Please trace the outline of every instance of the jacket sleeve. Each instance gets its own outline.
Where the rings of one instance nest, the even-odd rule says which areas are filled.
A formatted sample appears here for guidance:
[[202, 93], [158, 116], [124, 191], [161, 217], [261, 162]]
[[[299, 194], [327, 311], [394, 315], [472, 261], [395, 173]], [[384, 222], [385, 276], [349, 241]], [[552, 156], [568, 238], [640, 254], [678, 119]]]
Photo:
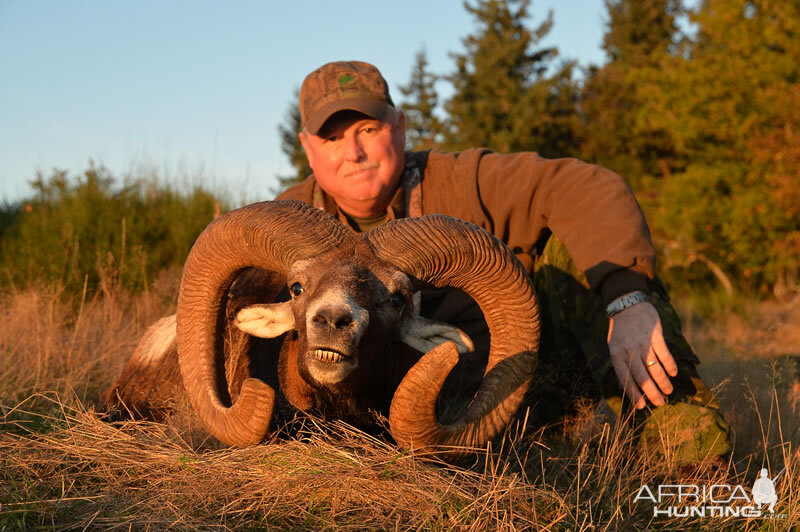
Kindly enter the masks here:
[[485, 150], [470, 150], [476, 153], [465, 152], [462, 156], [474, 157], [478, 199], [494, 234], [513, 246], [529, 251], [545, 230], [550, 229], [565, 245], [579, 269], [584, 271], [592, 288], [601, 293], [606, 303], [623, 294], [635, 290], [647, 290], [647, 281], [655, 276], [655, 252], [644, 216], [632, 192], [622, 178], [609, 170], [574, 159], [545, 159], [531, 152], [504, 155]]

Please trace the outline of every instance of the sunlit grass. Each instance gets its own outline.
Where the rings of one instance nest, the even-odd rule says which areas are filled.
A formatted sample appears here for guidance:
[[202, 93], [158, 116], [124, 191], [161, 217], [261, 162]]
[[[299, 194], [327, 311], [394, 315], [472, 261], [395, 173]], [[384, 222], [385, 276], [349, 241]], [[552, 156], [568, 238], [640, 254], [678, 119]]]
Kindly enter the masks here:
[[[233, 529], [239, 528], [480, 530], [497, 529], [601, 530], [678, 528], [785, 529], [800, 526], [798, 404], [793, 395], [799, 372], [795, 359], [750, 352], [720, 337], [720, 329], [694, 322], [689, 336], [707, 360], [700, 368], [707, 380], [716, 383], [726, 419], [730, 420], [737, 444], [729, 460], [682, 468], [638, 450], [633, 432], [589, 405], [562, 425], [545, 430], [520, 424], [511, 427], [503, 440], [455, 464], [413, 455], [380, 438], [340, 423], [305, 417], [264, 445], [241, 449], [222, 448], [182, 415], [163, 424], [140, 422], [106, 423], [93, 411], [97, 395], [114, 380], [146, 326], [171, 308], [171, 297], [155, 290], [133, 297], [116, 290], [77, 302], [66, 300], [56, 291], [41, 289], [3, 295], [0, 326], [0, 481], [0, 529], [36, 528]], [[773, 476], [786, 467], [777, 484], [780, 520], [732, 518], [654, 518], [652, 503], [633, 500], [642, 484], [743, 485], [748, 494], [760, 467], [767, 467]], [[175, 285], [165, 281], [166, 293]]]

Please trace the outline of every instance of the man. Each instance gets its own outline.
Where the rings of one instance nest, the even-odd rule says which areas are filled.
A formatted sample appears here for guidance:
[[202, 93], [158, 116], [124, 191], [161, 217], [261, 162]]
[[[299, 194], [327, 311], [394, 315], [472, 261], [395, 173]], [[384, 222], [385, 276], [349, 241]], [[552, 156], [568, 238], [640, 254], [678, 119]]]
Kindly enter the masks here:
[[[555, 406], [554, 417], [566, 413], [567, 403], [582, 395], [605, 396], [618, 412], [623, 408], [618, 388], [636, 409], [644, 409], [648, 401], [657, 408], [670, 402], [696, 405], [700, 410], [686, 414], [718, 429], [710, 432], [715, 454], [728, 452], [726, 428], [716, 411], [714, 398], [700, 380], [694, 366], [699, 362], [680, 333], [680, 325], [655, 274], [655, 253], [642, 212], [624, 181], [612, 172], [574, 159], [545, 160], [534, 153], [497, 154], [485, 149], [470, 149], [461, 153], [405, 152], [405, 118], [393, 105], [386, 82], [374, 66], [358, 61], [327, 63], [307, 76], [300, 91], [301, 141], [314, 175], [280, 195], [278, 199], [301, 199], [330, 212], [357, 231], [366, 231], [393, 218], [440, 213], [467, 220], [486, 229], [508, 245], [533, 277], [547, 319], [537, 381], [556, 384], [536, 398], [542, 413]], [[456, 294], [429, 292], [422, 295], [422, 314], [456, 323], [483, 345], [480, 315]], [[575, 366], [583, 367], [586, 380], [571, 374]], [[669, 331], [666, 341], [661, 322], [668, 318]], [[695, 444], [689, 461], [701, 458]], [[598, 322], [606, 330], [596, 332]], [[608, 319], [598, 310], [605, 308]]]

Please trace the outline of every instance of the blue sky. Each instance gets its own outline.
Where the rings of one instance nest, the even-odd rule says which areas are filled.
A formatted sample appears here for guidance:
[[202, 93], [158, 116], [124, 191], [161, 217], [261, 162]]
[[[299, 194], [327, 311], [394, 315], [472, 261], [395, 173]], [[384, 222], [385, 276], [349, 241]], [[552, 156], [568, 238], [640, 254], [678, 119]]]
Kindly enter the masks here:
[[[325, 2], [142, 0], [134, 2], [86, 0], [82, 1], [0, 0], [0, 200], [17, 200], [31, 193], [28, 183], [40, 169], [47, 176], [54, 167], [74, 175], [86, 169], [90, 159], [105, 166], [117, 177], [155, 170], [162, 178], [186, 184], [201, 183], [241, 201], [270, 199], [276, 175], [292, 172], [281, 150], [276, 127], [283, 121], [294, 91], [307, 73], [329, 60], [361, 59], [380, 67], [397, 101], [399, 85], [408, 81], [416, 52], [424, 45], [433, 71], [446, 74], [454, 67], [448, 53], [464, 51], [460, 40], [475, 30], [475, 23], [458, 0], [407, 0], [401, 3], [360, 0]], [[561, 58], [578, 60], [582, 66], [604, 62], [601, 44], [605, 17], [603, 0], [532, 0], [531, 26], [539, 24], [553, 8], [555, 25], [541, 45], [558, 46]]]

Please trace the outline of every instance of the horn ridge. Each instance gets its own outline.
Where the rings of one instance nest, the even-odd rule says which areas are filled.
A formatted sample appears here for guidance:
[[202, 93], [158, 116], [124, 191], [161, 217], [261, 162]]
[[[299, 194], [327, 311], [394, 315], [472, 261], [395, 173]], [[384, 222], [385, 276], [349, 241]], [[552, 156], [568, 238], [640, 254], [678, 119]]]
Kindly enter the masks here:
[[185, 264], [179, 292], [177, 312], [177, 336], [179, 364], [185, 388], [195, 410], [211, 434], [226, 444], [243, 446], [258, 442], [268, 434], [274, 403], [274, 390], [258, 379], [247, 379], [243, 384], [237, 401], [229, 406], [224, 404], [217, 391], [216, 357], [222, 357], [220, 337], [222, 333], [220, 317], [225, 305], [224, 297], [234, 279], [244, 268], [255, 267], [284, 274], [294, 261], [313, 256], [339, 246], [352, 237], [347, 229], [332, 216], [303, 202], [295, 201], [272, 201], [249, 205], [225, 214], [211, 223], [197, 239]]
[[475, 225], [441, 215], [395, 220], [365, 235], [378, 257], [420, 280], [438, 286], [449, 286], [462, 289], [478, 303], [489, 327], [491, 342], [489, 357], [483, 381], [472, 403], [462, 417], [449, 425], [442, 425], [435, 418], [435, 403], [444, 381], [458, 359], [458, 355], [440, 346], [428, 353], [408, 372], [395, 393], [390, 412], [390, 431], [400, 444], [423, 448], [437, 445], [478, 446], [493, 438], [505, 427], [521, 403], [528, 388], [536, 365], [540, 328], [535, 294], [527, 273], [516, 258], [503, 243]]

